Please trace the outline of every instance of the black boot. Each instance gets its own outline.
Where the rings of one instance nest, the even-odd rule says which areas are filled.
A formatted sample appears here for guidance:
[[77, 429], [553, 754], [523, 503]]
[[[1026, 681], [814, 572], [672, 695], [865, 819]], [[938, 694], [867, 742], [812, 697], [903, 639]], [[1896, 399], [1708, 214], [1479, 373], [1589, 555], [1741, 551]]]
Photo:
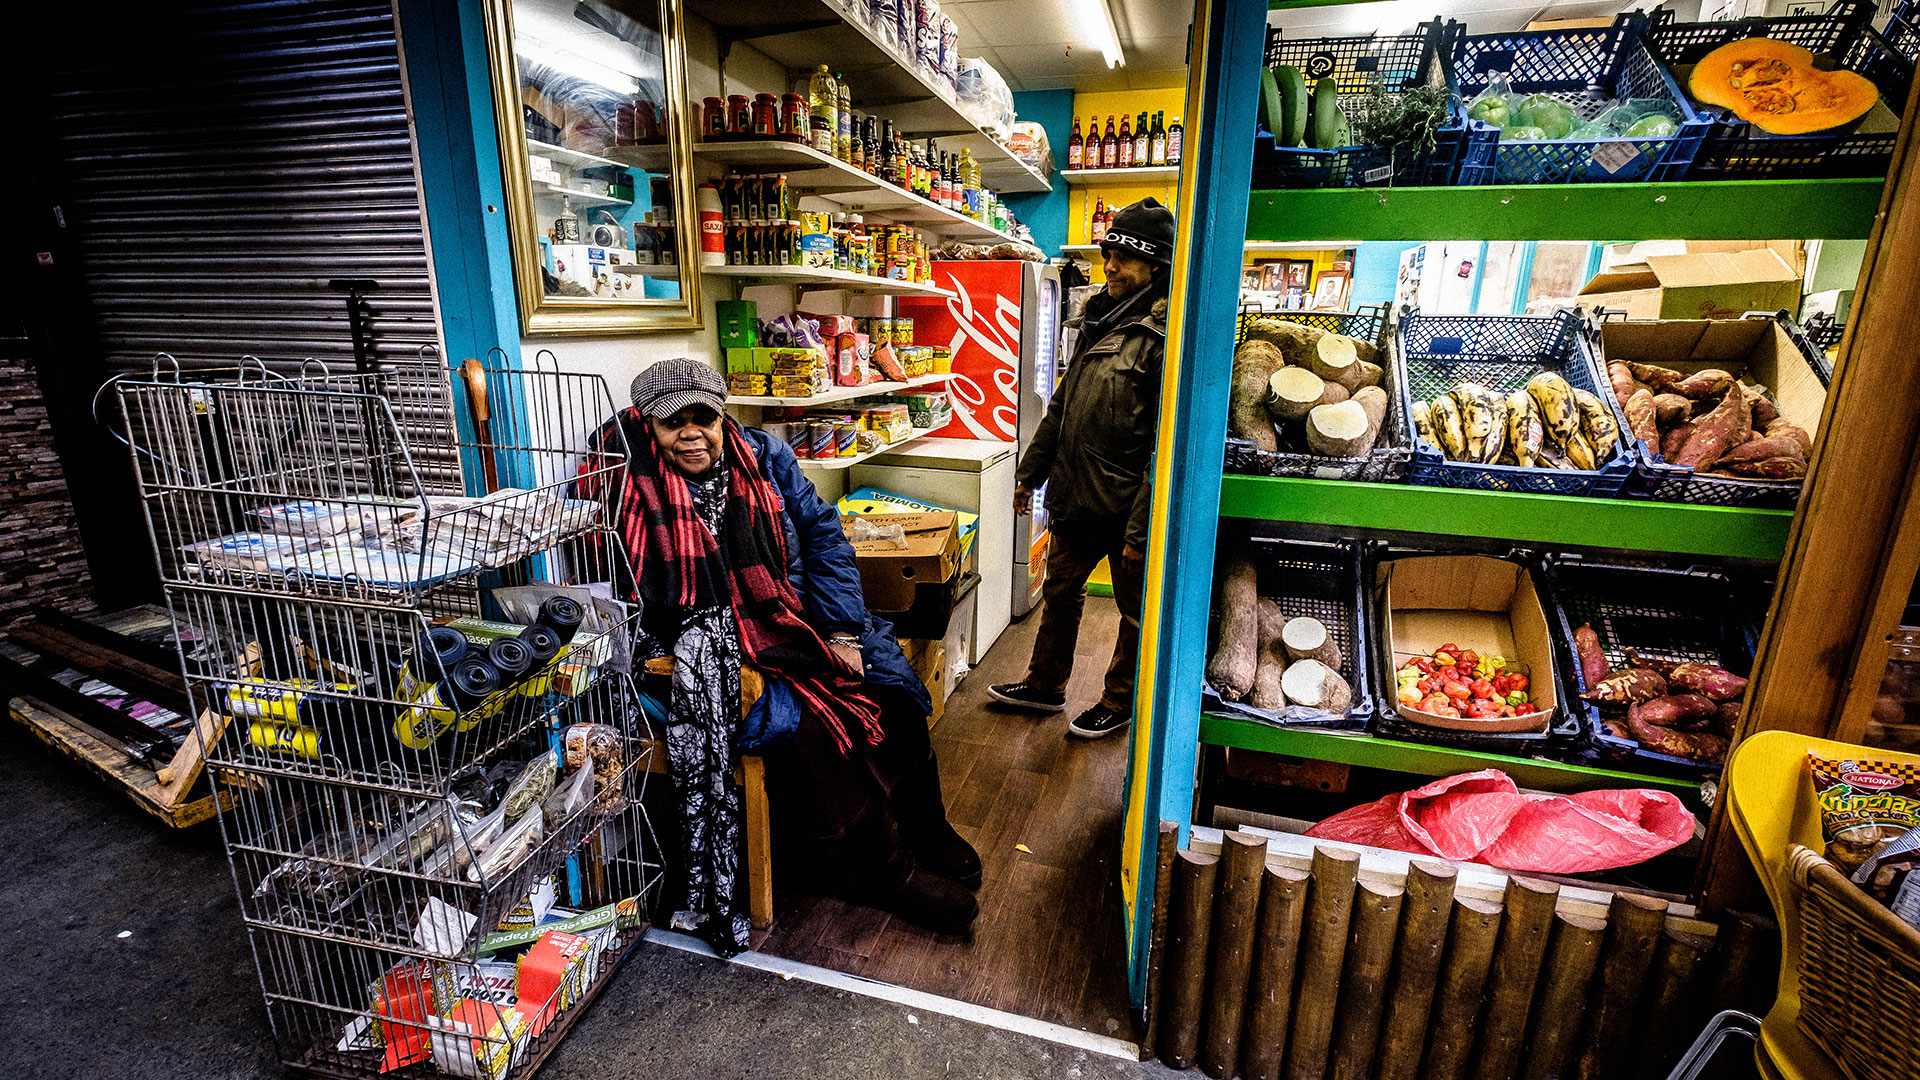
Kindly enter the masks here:
[[911, 771], [894, 789], [891, 806], [903, 839], [922, 866], [974, 890], [979, 888], [982, 878], [982, 864], [976, 851], [947, 821], [935, 757], [930, 753], [924, 765]]
[[879, 908], [940, 934], [966, 933], [978, 913], [978, 904], [968, 890], [956, 882], [915, 861], [914, 855], [901, 841], [893, 822], [880, 813], [862, 820], [839, 841], [841, 863], [848, 870], [849, 899], [861, 904]]

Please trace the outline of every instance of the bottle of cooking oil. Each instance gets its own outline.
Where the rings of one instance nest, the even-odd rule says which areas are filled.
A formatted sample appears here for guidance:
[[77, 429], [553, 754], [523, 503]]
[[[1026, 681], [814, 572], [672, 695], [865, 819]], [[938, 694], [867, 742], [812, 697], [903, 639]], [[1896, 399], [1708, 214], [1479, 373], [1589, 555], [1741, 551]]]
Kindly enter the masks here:
[[835, 72], [834, 76], [837, 92], [837, 113], [835, 154], [840, 160], [851, 162], [853, 158], [852, 151], [853, 115], [850, 89], [843, 74]]
[[981, 218], [983, 209], [980, 168], [967, 147], [961, 149], [960, 168], [965, 213], [976, 220]]
[[829, 156], [836, 156], [838, 121], [839, 88], [827, 65], [823, 64], [812, 74], [809, 85], [809, 110], [810, 144], [813, 149]]

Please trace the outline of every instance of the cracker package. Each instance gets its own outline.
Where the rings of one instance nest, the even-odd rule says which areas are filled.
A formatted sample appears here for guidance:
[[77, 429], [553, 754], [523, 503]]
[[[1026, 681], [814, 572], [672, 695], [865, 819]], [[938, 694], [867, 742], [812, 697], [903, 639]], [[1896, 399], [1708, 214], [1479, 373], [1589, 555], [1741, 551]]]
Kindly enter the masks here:
[[1920, 851], [1920, 789], [1920, 766], [1870, 760], [1831, 760], [1809, 754], [1812, 783], [1820, 814], [1826, 857], [1883, 903], [1891, 901]]

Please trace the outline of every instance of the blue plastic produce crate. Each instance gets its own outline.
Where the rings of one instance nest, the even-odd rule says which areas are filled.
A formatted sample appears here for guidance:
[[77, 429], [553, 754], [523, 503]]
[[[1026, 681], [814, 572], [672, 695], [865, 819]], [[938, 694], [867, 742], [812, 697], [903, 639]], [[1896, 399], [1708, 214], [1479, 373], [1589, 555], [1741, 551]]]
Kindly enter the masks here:
[[1629, 11], [1607, 27], [1457, 37], [1453, 42], [1455, 71], [1464, 107], [1486, 88], [1493, 74], [1506, 74], [1510, 91], [1523, 96], [1545, 94], [1572, 107], [1581, 120], [1592, 120], [1618, 99], [1656, 100], [1669, 109], [1678, 126], [1674, 136], [1513, 140], [1489, 125], [1470, 119], [1468, 125], [1497, 137], [1489, 161], [1468, 163], [1462, 170], [1460, 184], [1531, 184], [1677, 181], [1685, 178], [1707, 132], [1668, 73], [1659, 65], [1645, 43], [1647, 16]]
[[1872, 113], [1859, 124], [1827, 132], [1799, 135], [1769, 135], [1717, 106], [1693, 105], [1706, 127], [1706, 136], [1686, 180], [1883, 177], [1889, 168], [1898, 126], [1913, 81], [1914, 63], [1869, 26], [1873, 8], [1856, 0], [1842, 0], [1825, 15], [1807, 15], [1710, 23], [1679, 23], [1671, 10], [1656, 10], [1648, 41], [1655, 55], [1682, 88], [1693, 64], [1718, 47], [1751, 37], [1767, 37], [1799, 45], [1873, 81], [1892, 115], [1877, 117], [1884, 130], [1860, 131], [1859, 126], [1875, 122]]
[[1589, 688], [1573, 649], [1573, 632], [1583, 624], [1593, 627], [1611, 671], [1627, 667], [1626, 648], [1647, 660], [1690, 661], [1719, 666], [1743, 676], [1749, 674], [1757, 646], [1757, 628], [1745, 618], [1732, 581], [1717, 569], [1696, 567], [1673, 569], [1609, 565], [1567, 555], [1545, 556], [1543, 586], [1550, 623], [1558, 639], [1557, 665], [1562, 669], [1562, 695], [1571, 711], [1581, 719], [1594, 754], [1610, 767], [1687, 777], [1720, 771], [1721, 763], [1700, 761], [1648, 749], [1625, 733], [1625, 708], [1598, 705], [1583, 698]]
[[1903, 0], [1894, 7], [1888, 22], [1882, 33], [1891, 48], [1910, 63], [1920, 61], [1920, 4], [1912, 0]]
[[[1450, 69], [1450, 40], [1461, 32], [1459, 24], [1433, 21], [1412, 34], [1335, 38], [1285, 39], [1278, 27], [1269, 30], [1265, 60], [1266, 67], [1288, 64], [1301, 69], [1310, 88], [1322, 77], [1334, 77], [1339, 87], [1341, 108], [1356, 130], [1367, 109], [1368, 89], [1377, 80], [1391, 96], [1436, 79], [1451, 92], [1457, 89]], [[1469, 139], [1491, 144], [1485, 132], [1471, 136], [1457, 103], [1450, 106], [1452, 121], [1437, 132], [1435, 145], [1428, 151], [1410, 147], [1355, 146], [1333, 149], [1279, 147], [1274, 133], [1257, 130], [1254, 145], [1253, 187], [1270, 189], [1378, 186], [1446, 186], [1455, 183], [1461, 166], [1470, 158]]]
[[1365, 599], [1361, 541], [1347, 539], [1329, 543], [1287, 540], [1256, 536], [1247, 541], [1247, 551], [1256, 567], [1258, 596], [1275, 601], [1287, 619], [1309, 616], [1321, 622], [1341, 654], [1340, 675], [1348, 682], [1352, 697], [1351, 708], [1340, 715], [1291, 705], [1275, 713], [1256, 709], [1245, 703], [1224, 701], [1211, 685], [1202, 685], [1206, 708], [1282, 726], [1358, 730], [1366, 727], [1377, 708], [1369, 664], [1372, 628]]
[[[1415, 312], [1400, 319], [1393, 338], [1393, 366], [1403, 409], [1410, 417], [1413, 401], [1429, 401], [1464, 381], [1477, 382], [1502, 397], [1520, 388], [1542, 371], [1558, 373], [1575, 388], [1593, 392], [1613, 412], [1616, 424], [1625, 433], [1626, 423], [1603, 388], [1578, 316], [1568, 310], [1549, 316], [1423, 316]], [[1415, 485], [1605, 498], [1618, 495], [1633, 472], [1636, 456], [1625, 439], [1617, 441], [1612, 453], [1591, 471], [1449, 461], [1440, 449], [1413, 433], [1413, 457], [1408, 467], [1408, 481]]]

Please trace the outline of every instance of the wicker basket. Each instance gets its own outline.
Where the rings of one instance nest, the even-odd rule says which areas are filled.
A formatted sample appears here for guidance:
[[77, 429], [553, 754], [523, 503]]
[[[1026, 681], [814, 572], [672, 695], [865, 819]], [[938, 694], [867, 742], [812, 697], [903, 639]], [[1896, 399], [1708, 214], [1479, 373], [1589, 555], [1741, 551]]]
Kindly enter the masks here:
[[1910, 927], [1855, 885], [1829, 860], [1802, 846], [1795, 845], [1788, 851], [1788, 873], [1800, 899], [1799, 1027], [1840, 1065], [1848, 1080], [1907, 1080], [1920, 1074], [1920, 1041], [1912, 1037], [1913, 1018], [1920, 1013], [1920, 931]]

